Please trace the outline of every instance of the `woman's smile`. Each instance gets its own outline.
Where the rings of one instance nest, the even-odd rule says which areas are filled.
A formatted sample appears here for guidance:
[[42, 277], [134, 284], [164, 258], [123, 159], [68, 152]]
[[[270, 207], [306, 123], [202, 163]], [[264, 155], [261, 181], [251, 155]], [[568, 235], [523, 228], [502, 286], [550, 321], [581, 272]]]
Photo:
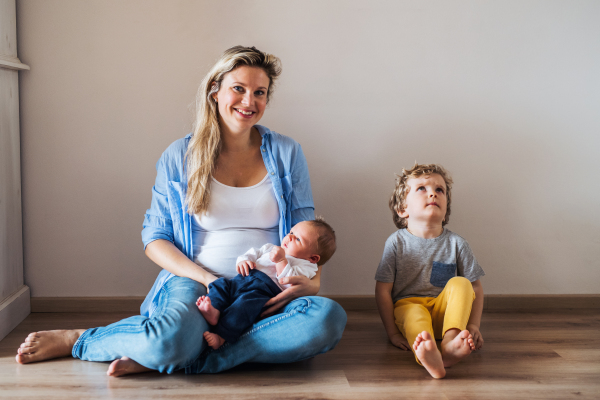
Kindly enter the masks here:
[[242, 114], [245, 118], [249, 118], [254, 114], [257, 112], [251, 111], [250, 111], [238, 108], [234, 108], [238, 113]]

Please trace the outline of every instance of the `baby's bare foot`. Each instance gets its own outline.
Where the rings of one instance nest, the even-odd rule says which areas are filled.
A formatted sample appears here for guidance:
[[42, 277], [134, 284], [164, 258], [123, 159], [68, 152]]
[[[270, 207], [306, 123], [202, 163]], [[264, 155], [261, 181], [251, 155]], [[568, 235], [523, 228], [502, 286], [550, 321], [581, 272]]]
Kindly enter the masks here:
[[472, 336], [468, 330], [464, 330], [457, 333], [458, 329], [454, 329], [447, 332], [442, 343], [442, 355], [444, 366], [447, 367], [454, 365], [467, 356], [475, 349], [475, 345]]
[[210, 298], [207, 296], [202, 296], [197, 300], [196, 304], [198, 308], [208, 324], [213, 325], [217, 325], [220, 315], [220, 311], [212, 306]]
[[417, 337], [413, 345], [413, 348], [419, 360], [433, 378], [439, 379], [444, 378], [446, 373], [441, 355], [437, 348], [435, 341], [427, 331], [422, 331]]
[[206, 331], [203, 335], [209, 346], [215, 350], [222, 346], [225, 342], [225, 340], [217, 334]]
[[16, 359], [18, 363], [23, 364], [47, 360], [55, 358], [64, 357], [71, 355], [72, 349], [77, 340], [86, 329], [78, 329], [76, 330], [56, 330], [35, 332], [28, 335], [25, 342], [20, 345]]
[[126, 375], [139, 373], [152, 371], [152, 370], [141, 365], [135, 361], [127, 357], [123, 357], [120, 359], [116, 360], [111, 363], [107, 371], [107, 375], [110, 376], [117, 377]]

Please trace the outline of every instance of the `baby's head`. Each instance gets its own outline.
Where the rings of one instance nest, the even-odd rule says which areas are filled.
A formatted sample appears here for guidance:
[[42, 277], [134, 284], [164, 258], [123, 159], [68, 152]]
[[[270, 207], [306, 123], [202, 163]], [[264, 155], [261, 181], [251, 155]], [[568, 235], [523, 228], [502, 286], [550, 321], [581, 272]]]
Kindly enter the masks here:
[[[443, 217], [441, 222], [442, 226], [446, 225], [449, 221], [449, 217], [451, 210], [451, 187], [453, 182], [447, 171], [441, 165], [431, 164], [416, 164], [409, 170], [403, 169], [402, 174], [397, 176], [395, 188], [390, 199], [389, 206], [392, 212], [395, 225], [400, 229], [407, 228], [410, 211], [407, 201], [413, 201], [415, 207], [413, 216], [420, 216], [431, 217], [432, 214], [427, 211], [427, 200], [421, 200], [416, 195], [417, 191], [424, 190], [428, 190], [432, 183], [438, 183], [438, 185], [432, 185], [433, 189], [440, 195], [439, 205], [438, 209], [442, 209], [444, 200], [446, 208], [445, 214], [437, 218]], [[412, 192], [411, 197], [407, 196]]]
[[320, 217], [318, 217], [314, 220], [301, 222], [295, 225], [287, 236], [282, 241], [282, 247], [287, 255], [297, 258], [307, 260], [320, 266], [325, 264], [332, 256], [336, 250], [336, 240], [335, 233], [331, 226]]

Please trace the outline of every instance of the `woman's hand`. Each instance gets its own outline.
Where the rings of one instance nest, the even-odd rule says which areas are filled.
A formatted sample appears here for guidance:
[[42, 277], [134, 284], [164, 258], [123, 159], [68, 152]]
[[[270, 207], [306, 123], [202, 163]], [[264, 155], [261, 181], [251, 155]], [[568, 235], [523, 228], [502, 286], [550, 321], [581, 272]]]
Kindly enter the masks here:
[[279, 279], [280, 284], [288, 284], [292, 285], [276, 296], [270, 299], [265, 305], [265, 307], [270, 307], [262, 313], [260, 317], [266, 317], [271, 315], [288, 303], [293, 300], [300, 297], [316, 295], [320, 288], [320, 280], [314, 279], [312, 280], [304, 276], [293, 276]]

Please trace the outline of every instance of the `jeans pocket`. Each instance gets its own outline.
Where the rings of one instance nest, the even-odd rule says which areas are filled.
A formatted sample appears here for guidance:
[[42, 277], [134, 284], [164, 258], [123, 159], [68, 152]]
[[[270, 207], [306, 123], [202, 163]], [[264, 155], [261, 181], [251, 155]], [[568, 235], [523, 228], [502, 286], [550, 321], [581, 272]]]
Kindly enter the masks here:
[[447, 283], [450, 279], [454, 277], [456, 273], [457, 264], [447, 264], [439, 262], [434, 261], [432, 267], [431, 275], [430, 279], [430, 283], [434, 286], [443, 288]]

